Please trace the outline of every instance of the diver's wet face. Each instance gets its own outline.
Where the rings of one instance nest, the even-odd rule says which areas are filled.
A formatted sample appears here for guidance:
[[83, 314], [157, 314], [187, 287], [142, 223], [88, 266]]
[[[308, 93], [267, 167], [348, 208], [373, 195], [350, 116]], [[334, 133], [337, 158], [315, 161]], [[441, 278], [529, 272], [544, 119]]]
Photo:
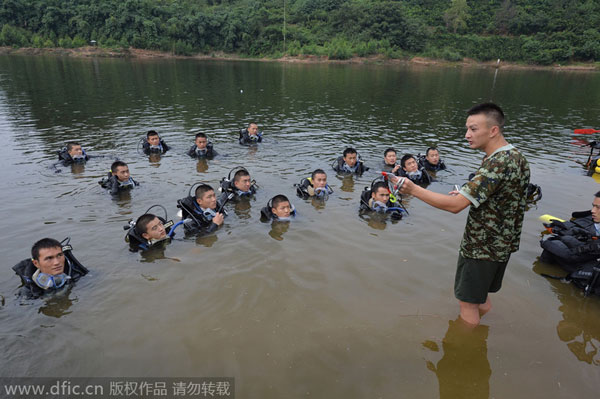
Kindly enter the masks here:
[[236, 180], [234, 180], [234, 184], [235, 188], [239, 190], [244, 192], [248, 192], [250, 190], [251, 184], [251, 177], [249, 176], [241, 176]]
[[343, 157], [344, 161], [349, 167], [353, 167], [356, 165], [357, 161], [357, 153], [348, 153], [347, 155]]
[[120, 166], [116, 168], [116, 171], [113, 171], [112, 174], [117, 177], [117, 178], [120, 182], [124, 182], [128, 180], [130, 176], [130, 174], [128, 166]]
[[394, 166], [397, 160], [397, 156], [396, 152], [392, 151], [390, 151], [384, 156], [384, 160], [387, 165]]
[[285, 201], [278, 203], [277, 207], [273, 207], [271, 212], [279, 218], [289, 218], [291, 213], [291, 206], [289, 202]]
[[323, 173], [319, 173], [314, 176], [313, 181], [313, 187], [316, 188], [325, 188], [327, 184], [327, 175]]
[[208, 139], [204, 137], [199, 137], [195, 139], [195, 142], [197, 149], [202, 150], [206, 149], [208, 141]]
[[376, 192], [371, 192], [371, 196], [374, 201], [378, 201], [382, 203], [382, 204], [386, 204], [389, 200], [390, 196], [390, 194], [387, 189], [383, 187], [379, 187]]
[[416, 161], [415, 158], [410, 158], [406, 160], [405, 163], [404, 168], [403, 166], [404, 171], [408, 173], [415, 172], [418, 170], [418, 166]]
[[61, 247], [56, 247], [52, 248], [44, 248], [39, 250], [39, 254], [38, 259], [34, 259], [32, 260], [35, 267], [39, 269], [43, 273], [51, 275], [57, 275], [63, 273], [64, 271], [65, 258]]
[[431, 150], [427, 153], [426, 158], [426, 159], [430, 164], [435, 165], [437, 165], [439, 162], [440, 157], [439, 156], [439, 151], [437, 150]]
[[161, 220], [157, 217], [156, 217], [146, 225], [146, 232], [142, 234], [142, 237], [148, 241], [164, 239], [167, 234], [164, 226]]
[[593, 221], [596, 223], [600, 223], [600, 199], [599, 197], [595, 197], [593, 201], [591, 212], [592, 213]]
[[216, 195], [214, 190], [210, 190], [212, 191], [208, 191], [203, 194], [202, 198], [198, 199], [198, 197], [196, 200], [199, 206], [204, 209], [216, 209], [217, 205], [217, 200]]
[[83, 155], [82, 145], [73, 145], [69, 151], [68, 152], [69, 155], [74, 158], [75, 157], [79, 157]]
[[150, 146], [159, 146], [160, 144], [160, 139], [158, 135], [152, 135], [147, 138], [147, 142], [148, 142]]
[[250, 124], [247, 130], [249, 134], [250, 135], [254, 136], [258, 134], [258, 126], [255, 124]]

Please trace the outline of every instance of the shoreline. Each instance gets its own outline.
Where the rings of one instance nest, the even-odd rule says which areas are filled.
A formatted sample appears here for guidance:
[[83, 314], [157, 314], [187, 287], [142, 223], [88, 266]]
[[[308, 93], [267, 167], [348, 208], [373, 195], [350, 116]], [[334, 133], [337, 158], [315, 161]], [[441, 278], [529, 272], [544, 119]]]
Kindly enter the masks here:
[[595, 72], [600, 70], [600, 66], [593, 63], [587, 63], [563, 65], [559, 64], [546, 66], [493, 61], [481, 62], [466, 58], [461, 61], [449, 61], [416, 56], [410, 59], [390, 59], [380, 55], [368, 57], [355, 57], [345, 60], [331, 60], [326, 57], [312, 55], [294, 56], [285, 56], [278, 58], [256, 58], [218, 52], [207, 54], [198, 54], [190, 56], [176, 55], [170, 53], [152, 50], [147, 50], [131, 48], [119, 50], [89, 46], [77, 48], [22, 48], [0, 47], [0, 55], [48, 55], [84, 58], [124, 58], [147, 59], [186, 59], [228, 61], [244, 61], [319, 64], [328, 63], [332, 64], [395, 65], [408, 65], [454, 67], [496, 68], [501, 69], [526, 70], [577, 71]]

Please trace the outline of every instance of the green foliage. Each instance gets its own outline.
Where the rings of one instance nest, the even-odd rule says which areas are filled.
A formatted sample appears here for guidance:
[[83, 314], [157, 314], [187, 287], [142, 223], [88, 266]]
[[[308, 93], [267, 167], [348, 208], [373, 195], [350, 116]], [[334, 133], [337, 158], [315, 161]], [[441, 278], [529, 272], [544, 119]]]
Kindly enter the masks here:
[[[96, 40], [99, 46], [111, 48], [131, 47], [160, 50], [181, 55], [190, 55], [198, 51], [209, 53], [223, 51], [247, 56], [306, 55], [328, 56], [332, 59], [347, 59], [353, 56], [367, 57], [378, 54], [393, 58], [420, 54], [453, 61], [466, 57], [484, 61], [497, 59], [544, 64], [574, 61], [600, 61], [600, 0], [488, 0], [484, 2], [469, 0], [316, 0], [275, 1], [271, 0], [211, 0], [201, 1], [179, 0], [5, 0], [0, 3], [0, 46], [79, 47], [89, 45], [90, 40]], [[286, 43], [284, 48], [284, 19]]]

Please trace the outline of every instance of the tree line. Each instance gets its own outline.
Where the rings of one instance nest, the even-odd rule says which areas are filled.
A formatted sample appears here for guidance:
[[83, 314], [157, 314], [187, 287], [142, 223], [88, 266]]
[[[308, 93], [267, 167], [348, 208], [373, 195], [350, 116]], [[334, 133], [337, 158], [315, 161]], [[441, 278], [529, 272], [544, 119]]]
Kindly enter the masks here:
[[3, 0], [0, 6], [0, 45], [19, 47], [82, 47], [93, 41], [99, 46], [112, 48], [129, 47], [166, 51], [181, 55], [219, 51], [246, 56], [319, 55], [337, 59], [380, 54], [393, 59], [418, 55], [456, 61], [466, 57], [482, 61], [500, 59], [541, 64], [600, 60], [600, 0], [490, 0], [485, 2], [472, 0], [98, 0]]

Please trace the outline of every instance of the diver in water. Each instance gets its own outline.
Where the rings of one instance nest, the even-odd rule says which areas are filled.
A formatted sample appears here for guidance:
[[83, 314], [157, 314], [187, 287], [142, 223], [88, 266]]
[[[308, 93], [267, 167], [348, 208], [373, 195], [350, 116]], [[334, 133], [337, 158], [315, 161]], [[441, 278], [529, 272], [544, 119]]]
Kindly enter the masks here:
[[128, 165], [122, 161], [116, 161], [111, 165], [111, 169], [108, 176], [99, 181], [99, 184], [113, 195], [115, 195], [123, 191], [129, 190], [139, 185], [130, 175]]
[[446, 166], [443, 160], [440, 159], [439, 150], [434, 147], [428, 147], [425, 156], [418, 154], [418, 161], [421, 167], [424, 168], [428, 171], [435, 171], [446, 170]]
[[82, 164], [86, 162], [91, 158], [83, 149], [80, 143], [76, 142], [68, 142], [66, 146], [58, 152], [58, 158], [59, 162], [66, 166], [77, 163]]
[[399, 176], [408, 178], [412, 181], [417, 184], [423, 185], [427, 185], [432, 182], [432, 178], [423, 167], [419, 167], [419, 165], [415, 157], [411, 154], [405, 154], [401, 159], [401, 168]]
[[324, 170], [320, 169], [317, 169], [311, 173], [311, 177], [303, 178], [299, 184], [295, 184], [296, 190], [298, 197], [305, 199], [311, 198], [319, 198], [325, 200], [327, 199], [329, 195], [333, 193], [333, 189], [327, 184], [327, 176]]
[[225, 202], [221, 203], [217, 200], [216, 194], [213, 188], [207, 184], [201, 184], [196, 187], [194, 198], [190, 194], [187, 197], [177, 201], [178, 205], [181, 210], [183, 223], [186, 234], [209, 234], [217, 230], [223, 223], [226, 212], [222, 209], [226, 201], [234, 196], [229, 192], [230, 197], [225, 198]]
[[147, 132], [146, 138], [143, 143], [142, 147], [144, 154], [148, 155], [153, 154], [164, 154], [170, 149], [156, 131], [152, 130]]
[[262, 131], [259, 131], [257, 123], [250, 123], [246, 129], [241, 129], [239, 133], [239, 144], [244, 145], [251, 145], [256, 144], [262, 142]]
[[360, 213], [373, 213], [386, 214], [390, 215], [392, 219], [397, 220], [402, 218], [403, 214], [407, 212], [402, 203], [402, 199], [400, 194], [394, 195], [394, 202], [391, 201], [391, 194], [388, 182], [378, 179], [373, 182], [370, 188], [366, 187], [361, 194], [360, 203]]
[[402, 165], [396, 164], [397, 160], [397, 153], [394, 148], [390, 147], [391, 148], [386, 149], [384, 153], [384, 159], [382, 163], [382, 171], [389, 173], [397, 174], [398, 170], [402, 167], [400, 166]]
[[363, 162], [358, 155], [357, 151], [353, 148], [349, 147], [344, 150], [343, 155], [337, 158], [332, 165], [333, 169], [338, 173], [345, 174], [353, 174], [362, 175], [366, 171], [370, 169], [365, 166]]
[[[256, 183], [251, 178], [248, 170], [243, 167], [236, 167], [231, 170], [226, 178], [223, 178], [220, 183], [220, 189], [222, 193], [219, 202], [224, 204], [224, 201], [229, 195], [233, 193], [233, 200], [237, 201], [241, 199], [249, 199], [255, 195], [257, 188]], [[234, 173], [232, 180], [231, 174]]]
[[296, 211], [294, 206], [290, 202], [288, 198], [284, 195], [279, 194], [270, 199], [265, 207], [261, 209], [261, 221], [264, 222], [274, 221], [283, 222], [289, 222], [292, 218], [296, 216]]
[[62, 288], [71, 284], [88, 273], [88, 270], [76, 259], [72, 253], [72, 248], [69, 244], [70, 239], [66, 238], [62, 243], [50, 238], [45, 238], [36, 242], [31, 249], [31, 258], [23, 260], [12, 268], [21, 279], [22, 285], [20, 288], [19, 295], [31, 299], [40, 297], [49, 293], [54, 293]]
[[171, 221], [166, 221], [166, 217], [163, 218], [147, 212], [151, 209], [157, 205], [155, 205], [137, 219], [135, 222], [132, 221], [124, 227], [128, 231], [124, 240], [130, 244], [130, 250], [133, 252], [140, 250], [144, 251], [149, 249], [161, 247], [165, 244], [168, 243], [175, 233], [176, 225]]
[[187, 153], [191, 157], [200, 159], [205, 158], [210, 159], [217, 155], [216, 151], [214, 151], [212, 143], [208, 141], [206, 134], [202, 133], [197, 133], [195, 136], [195, 144], [191, 146]]

